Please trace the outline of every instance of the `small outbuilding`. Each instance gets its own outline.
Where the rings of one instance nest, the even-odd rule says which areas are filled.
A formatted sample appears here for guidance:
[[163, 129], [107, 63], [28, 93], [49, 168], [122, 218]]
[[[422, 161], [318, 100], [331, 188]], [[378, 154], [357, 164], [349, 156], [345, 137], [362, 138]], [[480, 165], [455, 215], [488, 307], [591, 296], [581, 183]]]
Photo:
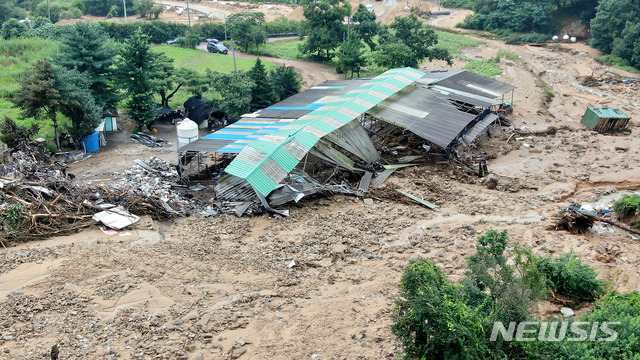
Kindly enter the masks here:
[[591, 130], [603, 133], [621, 130], [627, 127], [630, 117], [620, 110], [611, 108], [601, 108], [589, 107], [583, 116], [581, 123]]

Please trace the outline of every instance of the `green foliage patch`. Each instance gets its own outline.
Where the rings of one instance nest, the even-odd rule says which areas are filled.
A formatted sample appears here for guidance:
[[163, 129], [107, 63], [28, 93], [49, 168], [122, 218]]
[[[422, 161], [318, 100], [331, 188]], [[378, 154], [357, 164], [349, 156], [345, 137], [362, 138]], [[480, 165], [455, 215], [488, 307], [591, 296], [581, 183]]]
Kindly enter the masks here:
[[613, 210], [621, 216], [625, 217], [633, 215], [640, 207], [640, 195], [626, 195], [614, 203]]

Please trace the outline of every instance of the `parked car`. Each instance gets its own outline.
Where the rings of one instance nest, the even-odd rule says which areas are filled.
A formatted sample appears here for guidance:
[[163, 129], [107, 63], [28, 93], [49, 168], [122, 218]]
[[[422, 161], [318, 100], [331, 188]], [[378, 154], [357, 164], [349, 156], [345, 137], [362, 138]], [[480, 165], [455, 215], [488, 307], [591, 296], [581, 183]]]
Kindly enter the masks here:
[[229, 49], [216, 39], [207, 39], [208, 43], [207, 44], [207, 50], [212, 53], [216, 53], [227, 54]]

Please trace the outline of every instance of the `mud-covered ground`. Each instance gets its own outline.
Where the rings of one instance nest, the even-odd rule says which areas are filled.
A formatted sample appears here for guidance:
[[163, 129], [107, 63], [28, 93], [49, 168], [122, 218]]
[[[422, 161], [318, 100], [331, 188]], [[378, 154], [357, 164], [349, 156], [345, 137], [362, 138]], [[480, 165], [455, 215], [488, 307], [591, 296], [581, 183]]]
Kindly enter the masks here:
[[[486, 45], [467, 50], [464, 56], [490, 58], [500, 49], [519, 55], [519, 60], [501, 60], [501, 80], [516, 85], [513, 121], [519, 133], [498, 133], [480, 149], [497, 156], [487, 164], [498, 180], [497, 189], [488, 189], [479, 178], [468, 176], [454, 165], [443, 164], [404, 169], [366, 196], [374, 201], [368, 206], [359, 198], [340, 196], [292, 204], [290, 218], [220, 216], [211, 219], [195, 216], [172, 223], [158, 223], [146, 218], [134, 228], [110, 236], [96, 228], [69, 236], [22, 244], [0, 251], [0, 359], [44, 359], [53, 344], [60, 346], [60, 359], [394, 359], [399, 353], [389, 329], [392, 309], [403, 267], [413, 258], [427, 258], [438, 264], [453, 281], [464, 276], [465, 257], [474, 252], [478, 235], [491, 228], [508, 230], [512, 242], [532, 247], [536, 253], [554, 255], [572, 251], [597, 270], [600, 278], [612, 281], [620, 291], [639, 290], [640, 240], [618, 229], [598, 223], [591, 232], [579, 236], [552, 229], [556, 213], [571, 203], [589, 204], [603, 210], [624, 194], [638, 191], [640, 176], [637, 135], [640, 130], [639, 84], [624, 84], [619, 80], [635, 76], [595, 63], [596, 50], [582, 44], [542, 47], [508, 46], [489, 39]], [[175, 149], [148, 149], [120, 134], [109, 134], [112, 146], [83, 162], [72, 165], [79, 182], [116, 182], [112, 174], [130, 167], [134, 159], [156, 156], [175, 162]], [[597, 134], [584, 128], [579, 121], [587, 106], [620, 108], [633, 117], [627, 132], [610, 135]], [[394, 188], [402, 189], [441, 206], [438, 213], [399, 197]], [[610, 79], [597, 88], [580, 85], [582, 75], [590, 75]], [[541, 317], [559, 310], [555, 305], [541, 303]], [[169, 126], [160, 131], [172, 142]], [[426, 63], [424, 69], [444, 66]], [[555, 94], [550, 98], [545, 85]]]

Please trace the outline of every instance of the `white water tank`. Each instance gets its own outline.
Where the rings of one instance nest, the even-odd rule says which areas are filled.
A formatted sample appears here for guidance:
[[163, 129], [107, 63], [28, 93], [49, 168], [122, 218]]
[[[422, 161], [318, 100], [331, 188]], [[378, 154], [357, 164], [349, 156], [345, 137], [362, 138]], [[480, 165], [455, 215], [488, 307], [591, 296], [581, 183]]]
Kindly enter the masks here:
[[188, 144], [197, 140], [199, 136], [199, 132], [198, 125], [193, 121], [187, 118], [179, 122], [176, 127], [177, 129], [178, 144], [179, 148], [180, 148]]

